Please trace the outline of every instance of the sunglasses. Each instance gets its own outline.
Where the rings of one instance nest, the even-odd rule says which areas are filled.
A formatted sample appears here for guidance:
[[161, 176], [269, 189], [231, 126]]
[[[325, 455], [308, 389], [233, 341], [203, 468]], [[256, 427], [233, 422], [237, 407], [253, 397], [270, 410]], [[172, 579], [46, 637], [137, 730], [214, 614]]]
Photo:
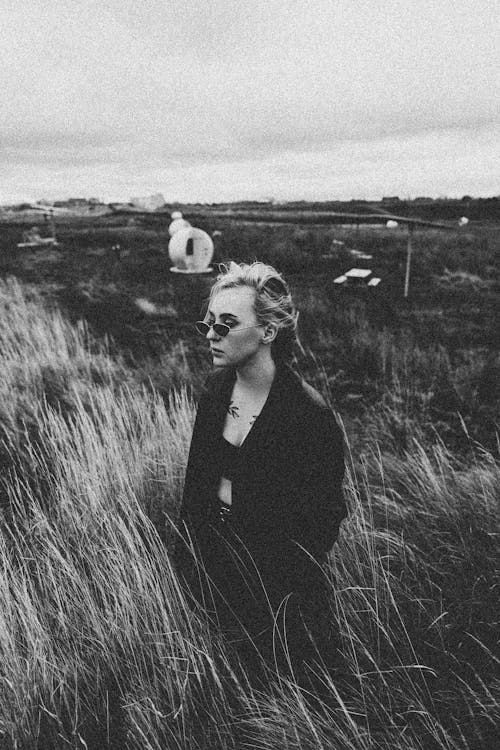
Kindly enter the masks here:
[[228, 335], [230, 331], [237, 332], [249, 329], [250, 328], [260, 327], [262, 324], [233, 329], [229, 326], [225, 324], [219, 323], [208, 324], [203, 321], [198, 321], [195, 323], [195, 327], [198, 333], [203, 336], [206, 336], [210, 330], [212, 328], [216, 334], [220, 337], [224, 337]]

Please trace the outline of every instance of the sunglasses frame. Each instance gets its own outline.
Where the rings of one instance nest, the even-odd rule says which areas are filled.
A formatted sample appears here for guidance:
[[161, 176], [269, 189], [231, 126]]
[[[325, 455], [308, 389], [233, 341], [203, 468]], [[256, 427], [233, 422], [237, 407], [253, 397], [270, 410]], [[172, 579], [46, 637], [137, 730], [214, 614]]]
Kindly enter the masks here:
[[[231, 332], [236, 332], [246, 330], [252, 328], [259, 327], [264, 324], [259, 324], [238, 328], [234, 328], [222, 323], [217, 323], [209, 324], [204, 321], [196, 321], [194, 325], [197, 332], [201, 335], [205, 337], [212, 328], [219, 337], [224, 338]], [[198, 326], [203, 326], [202, 331]]]

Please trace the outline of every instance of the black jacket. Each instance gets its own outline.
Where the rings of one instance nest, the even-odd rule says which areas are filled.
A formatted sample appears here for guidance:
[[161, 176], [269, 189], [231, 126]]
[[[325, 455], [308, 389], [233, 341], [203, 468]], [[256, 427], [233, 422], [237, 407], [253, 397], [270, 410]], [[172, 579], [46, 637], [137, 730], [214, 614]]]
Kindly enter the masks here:
[[[346, 513], [342, 490], [344, 463], [342, 434], [333, 414], [317, 391], [306, 383], [287, 365], [279, 364], [266, 403], [239, 450], [239, 471], [232, 481], [232, 524], [237, 536], [250, 552], [266, 584], [270, 585], [279, 600], [290, 591], [305, 595], [318, 577], [319, 564], [323, 563], [337, 538], [340, 524]], [[187, 530], [202, 555], [210, 551], [211, 501], [216, 495], [220, 477], [217, 457], [217, 448], [235, 380], [235, 370], [221, 368], [209, 376], [199, 401], [188, 461], [181, 513], [181, 529]], [[180, 538], [176, 547], [177, 564], [185, 574], [192, 560]]]

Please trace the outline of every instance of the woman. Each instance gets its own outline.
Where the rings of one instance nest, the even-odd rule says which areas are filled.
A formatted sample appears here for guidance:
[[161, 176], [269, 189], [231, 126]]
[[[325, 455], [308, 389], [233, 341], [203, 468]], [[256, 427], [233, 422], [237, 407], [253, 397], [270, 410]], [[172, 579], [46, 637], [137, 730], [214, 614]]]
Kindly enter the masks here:
[[301, 680], [306, 666], [316, 658], [335, 663], [338, 641], [330, 607], [324, 565], [346, 512], [341, 486], [344, 470], [342, 435], [332, 413], [316, 390], [301, 380], [291, 368], [298, 316], [285, 281], [273, 267], [257, 262], [250, 265], [231, 263], [213, 284], [204, 321], [196, 323], [198, 332], [207, 338], [215, 371], [209, 376], [199, 402], [189, 455], [181, 513], [183, 535], [176, 545], [176, 562], [191, 594], [217, 622], [220, 628], [235, 642], [248, 667], [256, 666], [256, 654], [268, 664]]

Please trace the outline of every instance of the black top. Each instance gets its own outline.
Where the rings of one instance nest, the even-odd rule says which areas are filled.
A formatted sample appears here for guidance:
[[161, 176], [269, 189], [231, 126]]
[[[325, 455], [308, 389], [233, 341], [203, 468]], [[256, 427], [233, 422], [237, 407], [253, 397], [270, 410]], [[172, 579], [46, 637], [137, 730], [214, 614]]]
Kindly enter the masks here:
[[220, 476], [232, 481], [233, 480], [238, 469], [239, 455], [239, 447], [231, 443], [222, 436], [221, 437], [219, 458], [220, 464]]
[[[229, 442], [221, 435], [218, 457], [219, 467], [219, 476], [227, 479], [232, 482], [237, 475], [239, 458], [239, 447]], [[214, 508], [215, 514], [214, 521], [224, 524], [230, 520], [232, 515], [231, 510], [231, 504], [226, 503], [218, 497], [215, 500], [215, 506]]]

